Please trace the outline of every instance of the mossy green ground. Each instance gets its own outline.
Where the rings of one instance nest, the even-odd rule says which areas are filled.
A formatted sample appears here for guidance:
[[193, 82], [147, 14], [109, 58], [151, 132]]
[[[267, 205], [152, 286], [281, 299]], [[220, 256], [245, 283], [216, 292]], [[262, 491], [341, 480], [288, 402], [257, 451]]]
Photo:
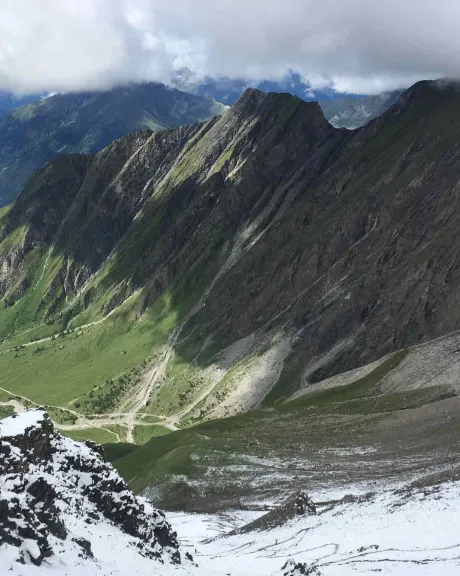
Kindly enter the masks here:
[[150, 424], [160, 423], [162, 419], [158, 417], [153, 415], [145, 414], [141, 412], [138, 415], [138, 419], [146, 423], [152, 423]]
[[114, 432], [117, 436], [118, 434], [119, 442], [122, 443], [126, 442], [126, 439], [128, 430], [127, 426], [120, 424], [115, 424], [113, 425], [106, 425], [103, 427], [112, 432]]
[[13, 413], [14, 415], [14, 411], [13, 407], [7, 406], [0, 406], [0, 420], [7, 417], [12, 415]]
[[69, 437], [78, 442], [91, 441], [101, 444], [105, 444], [117, 441], [117, 436], [113, 433], [108, 430], [99, 428], [89, 428], [87, 429], [71, 431], [59, 430], [62, 435]]
[[152, 354], [154, 337], [157, 328], [146, 318], [135, 325], [125, 325], [122, 319], [111, 318], [104, 323], [45, 342], [0, 355], [0, 387], [28, 398], [37, 403], [64, 407], [87, 392], [137, 365]]
[[6, 402], [13, 398], [14, 395], [11, 394], [3, 391], [4, 390], [0, 390], [0, 402]]
[[141, 445], [146, 443], [151, 439], [155, 437], [163, 436], [172, 432], [167, 428], [160, 425], [139, 425], [134, 427], [134, 437], [135, 443]]
[[104, 451], [108, 460], [112, 462], [125, 456], [126, 456], [134, 450], [136, 449], [136, 445], [128, 443], [109, 443], [104, 445]]

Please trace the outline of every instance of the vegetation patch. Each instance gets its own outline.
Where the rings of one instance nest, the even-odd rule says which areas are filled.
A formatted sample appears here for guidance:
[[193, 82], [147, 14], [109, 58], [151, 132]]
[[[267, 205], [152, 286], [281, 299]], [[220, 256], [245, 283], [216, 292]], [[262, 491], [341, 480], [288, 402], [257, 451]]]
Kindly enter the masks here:
[[103, 427], [114, 433], [118, 436], [119, 440], [119, 443], [123, 443], [126, 442], [127, 438], [127, 434], [128, 430], [127, 426], [120, 424], [114, 424], [112, 425], [108, 425]]
[[138, 447], [134, 444], [119, 442], [121, 443], [110, 443], [104, 444], [104, 450], [106, 457], [108, 461], [113, 463], [117, 460], [126, 456]]
[[171, 430], [163, 426], [159, 425], [137, 425], [134, 429], [134, 439], [136, 444], [144, 444], [154, 437], [164, 436], [165, 435], [171, 433]]
[[58, 430], [61, 434], [79, 442], [92, 441], [99, 444], [104, 444], [113, 442], [117, 442], [117, 438], [116, 434], [104, 428], [87, 428], [89, 429], [75, 430], [70, 431], [64, 430]]
[[147, 423], [151, 423], [153, 424], [162, 422], [162, 418], [153, 415], [141, 413], [138, 413], [138, 420], [140, 420]]
[[149, 410], [155, 413], [167, 415], [177, 413], [189, 405], [207, 382], [200, 367], [190, 364], [181, 358], [177, 353], [173, 352], [167, 367], [164, 381], [161, 387], [152, 394], [150, 399]]
[[[133, 369], [133, 365], [139, 365], [152, 354], [152, 326], [146, 321], [134, 326], [127, 326], [120, 320], [110, 320], [79, 332], [67, 333], [45, 343], [24, 347], [20, 346], [17, 350], [0, 355], [0, 386], [31, 399], [36, 403], [57, 406], [67, 406], [69, 403], [111, 380], [116, 381], [119, 375]], [[111, 405], [113, 395], [109, 394], [97, 403], [102, 411], [106, 405]]]
[[6, 402], [12, 399], [14, 399], [14, 395], [5, 391], [1, 389], [0, 390], [0, 402]]
[[63, 409], [45, 405], [44, 408], [48, 413], [51, 419], [57, 424], [75, 424], [76, 420], [77, 420], [77, 416], [71, 412]]
[[107, 379], [103, 385], [96, 387], [80, 397], [73, 403], [74, 408], [86, 414], [101, 414], [109, 412], [115, 409], [121, 402], [124, 397], [140, 382], [146, 363], [144, 360], [139, 366], [132, 368], [121, 375], [114, 379]]
[[0, 406], [0, 420], [10, 416], [14, 414], [15, 412], [13, 407], [11, 406]]

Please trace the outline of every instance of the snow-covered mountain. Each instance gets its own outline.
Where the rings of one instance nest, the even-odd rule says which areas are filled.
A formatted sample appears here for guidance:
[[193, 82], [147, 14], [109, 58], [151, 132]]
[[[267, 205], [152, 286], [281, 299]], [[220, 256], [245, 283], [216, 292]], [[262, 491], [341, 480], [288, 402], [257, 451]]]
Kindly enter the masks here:
[[365, 486], [342, 485], [331, 491], [314, 494], [314, 502], [304, 493], [289, 498], [282, 503], [266, 503], [270, 511], [242, 510], [213, 515], [176, 513], [165, 516], [144, 499], [134, 495], [110, 465], [106, 463], [100, 446], [78, 443], [58, 435], [45, 412], [36, 410], [0, 421], [0, 575], [43, 576], [144, 576], [155, 574], [162, 576], [302, 576], [355, 576], [359, 574], [452, 576], [460, 574], [460, 467], [454, 466], [407, 483], [390, 486], [374, 480]]

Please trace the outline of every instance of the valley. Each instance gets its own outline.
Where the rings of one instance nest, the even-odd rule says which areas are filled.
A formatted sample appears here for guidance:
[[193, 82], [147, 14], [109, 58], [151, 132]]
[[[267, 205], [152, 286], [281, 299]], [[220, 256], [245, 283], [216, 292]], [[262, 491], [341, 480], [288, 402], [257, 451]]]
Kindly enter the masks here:
[[[456, 308], [452, 314], [459, 248], [453, 239], [457, 223], [456, 198], [455, 112], [460, 106], [457, 89], [422, 82], [407, 90], [386, 114], [353, 133], [328, 125], [318, 105], [284, 94], [266, 94], [250, 88], [225, 115], [201, 123], [153, 133], [147, 130], [117, 140], [95, 156], [73, 155], [60, 157], [38, 172], [13, 204], [0, 212], [0, 338], [0, 386], [3, 400], [50, 407], [56, 421], [67, 433], [110, 441], [129, 442], [254, 410], [279, 410], [290, 398], [313, 398], [324, 386], [352, 385], [395, 354], [403, 354], [400, 365], [381, 377], [383, 398], [395, 399], [395, 411], [431, 387], [427, 402], [458, 393], [455, 350], [450, 346], [459, 327]], [[440, 369], [438, 340], [444, 343], [444, 368]], [[437, 218], [426, 219], [427, 211], [436, 206]]]
[[7, 1], [1, 6], [0, 31], [0, 576], [456, 576], [460, 575], [460, 86], [458, 1], [378, 3], [361, 0], [317, 2], [241, 1], [81, 0]]

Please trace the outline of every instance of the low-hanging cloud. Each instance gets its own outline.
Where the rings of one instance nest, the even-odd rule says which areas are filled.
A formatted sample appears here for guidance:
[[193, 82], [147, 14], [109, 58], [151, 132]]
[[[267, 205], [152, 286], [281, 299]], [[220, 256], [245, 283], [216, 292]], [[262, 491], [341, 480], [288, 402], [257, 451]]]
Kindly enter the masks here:
[[170, 83], [179, 69], [187, 67], [198, 75], [239, 77], [249, 79], [281, 79], [289, 69], [298, 72], [315, 88], [329, 86], [341, 92], [374, 93], [406, 86], [419, 79], [443, 76], [460, 77], [460, 36], [457, 31], [460, 20], [460, 1], [446, 0], [436, 3], [431, 0], [281, 0], [102, 0], [2, 0], [0, 23], [0, 89], [22, 92], [105, 88], [130, 81], [152, 80]]

